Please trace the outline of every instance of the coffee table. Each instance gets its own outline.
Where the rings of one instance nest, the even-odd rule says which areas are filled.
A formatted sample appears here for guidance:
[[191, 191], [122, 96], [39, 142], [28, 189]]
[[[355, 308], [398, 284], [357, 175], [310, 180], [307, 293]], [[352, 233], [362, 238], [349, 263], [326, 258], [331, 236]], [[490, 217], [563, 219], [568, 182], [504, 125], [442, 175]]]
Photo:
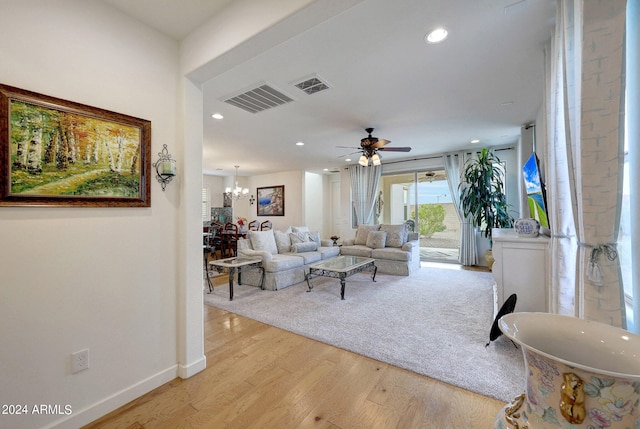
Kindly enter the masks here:
[[[260, 285], [261, 289], [264, 290], [264, 270], [261, 259], [236, 257], [210, 261], [209, 263], [211, 267], [215, 268], [219, 273], [228, 273], [229, 277], [229, 287], [230, 301], [233, 300], [233, 292], [234, 276], [237, 272], [237, 281], [240, 286], [242, 284], [241, 277], [242, 272], [253, 269], [258, 269], [262, 271], [262, 275]], [[212, 292], [211, 282], [209, 283], [210, 293]]]
[[352, 256], [340, 256], [309, 265], [309, 272], [306, 276], [309, 293], [313, 288], [309, 280], [314, 277], [321, 276], [336, 278], [340, 278], [341, 290], [341, 299], [344, 300], [346, 278], [363, 271], [368, 270], [372, 270], [372, 281], [375, 281], [377, 269], [375, 265], [375, 259]]

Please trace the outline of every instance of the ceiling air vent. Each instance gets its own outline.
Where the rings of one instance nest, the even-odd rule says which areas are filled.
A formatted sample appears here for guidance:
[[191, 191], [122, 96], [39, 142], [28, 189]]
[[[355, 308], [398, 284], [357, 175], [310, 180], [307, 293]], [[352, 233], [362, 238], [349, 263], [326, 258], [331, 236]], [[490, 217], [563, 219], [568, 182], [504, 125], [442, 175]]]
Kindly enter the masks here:
[[316, 93], [330, 88], [330, 85], [326, 82], [322, 80], [319, 76], [316, 75], [306, 79], [298, 83], [295, 83], [294, 86], [295, 86], [309, 95], [315, 94]]
[[257, 113], [292, 101], [294, 100], [281, 92], [266, 84], [261, 85], [235, 96], [226, 99], [223, 101], [252, 113]]

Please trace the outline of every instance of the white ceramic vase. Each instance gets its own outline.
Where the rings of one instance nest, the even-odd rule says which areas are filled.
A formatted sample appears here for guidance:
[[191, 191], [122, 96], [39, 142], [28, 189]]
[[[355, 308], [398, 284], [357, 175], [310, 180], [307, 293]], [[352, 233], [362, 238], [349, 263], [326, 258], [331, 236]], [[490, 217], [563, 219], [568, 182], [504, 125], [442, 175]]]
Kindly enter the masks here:
[[496, 418], [494, 429], [545, 429], [549, 428], [578, 429], [640, 429], [640, 337], [627, 331], [604, 324], [566, 316], [544, 313], [512, 313], [501, 318], [499, 325], [504, 335], [522, 347], [525, 363], [526, 391], [504, 407]]

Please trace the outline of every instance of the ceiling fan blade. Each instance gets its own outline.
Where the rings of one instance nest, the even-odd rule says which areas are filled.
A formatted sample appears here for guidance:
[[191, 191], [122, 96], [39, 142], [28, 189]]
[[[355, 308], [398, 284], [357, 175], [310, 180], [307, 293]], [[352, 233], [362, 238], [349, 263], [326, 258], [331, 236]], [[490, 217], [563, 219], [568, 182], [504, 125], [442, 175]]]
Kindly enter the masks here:
[[348, 154], [342, 155], [336, 158], [344, 158], [344, 157], [352, 155], [361, 153], [361, 152], [359, 149], [357, 152], [353, 152]]
[[335, 146], [338, 148], [343, 148], [356, 150], [360, 150], [360, 148], [353, 147], [341, 146]]
[[374, 148], [379, 149], [391, 142], [388, 140], [383, 139], [379, 139], [371, 146]]
[[395, 152], [407, 152], [411, 151], [411, 147], [381, 147], [376, 150], [382, 151]]

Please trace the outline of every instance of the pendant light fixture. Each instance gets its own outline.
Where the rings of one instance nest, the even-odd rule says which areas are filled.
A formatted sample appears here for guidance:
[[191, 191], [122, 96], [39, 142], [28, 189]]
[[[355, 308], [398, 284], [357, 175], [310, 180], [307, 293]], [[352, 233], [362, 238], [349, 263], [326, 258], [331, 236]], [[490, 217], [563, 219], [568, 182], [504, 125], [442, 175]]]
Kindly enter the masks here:
[[225, 188], [225, 193], [230, 194], [233, 199], [238, 200], [242, 198], [246, 198], [249, 194], [249, 188], [241, 188], [238, 184], [237, 175], [239, 166], [237, 165], [233, 167], [235, 167], [235, 186], [233, 189], [229, 187]]

